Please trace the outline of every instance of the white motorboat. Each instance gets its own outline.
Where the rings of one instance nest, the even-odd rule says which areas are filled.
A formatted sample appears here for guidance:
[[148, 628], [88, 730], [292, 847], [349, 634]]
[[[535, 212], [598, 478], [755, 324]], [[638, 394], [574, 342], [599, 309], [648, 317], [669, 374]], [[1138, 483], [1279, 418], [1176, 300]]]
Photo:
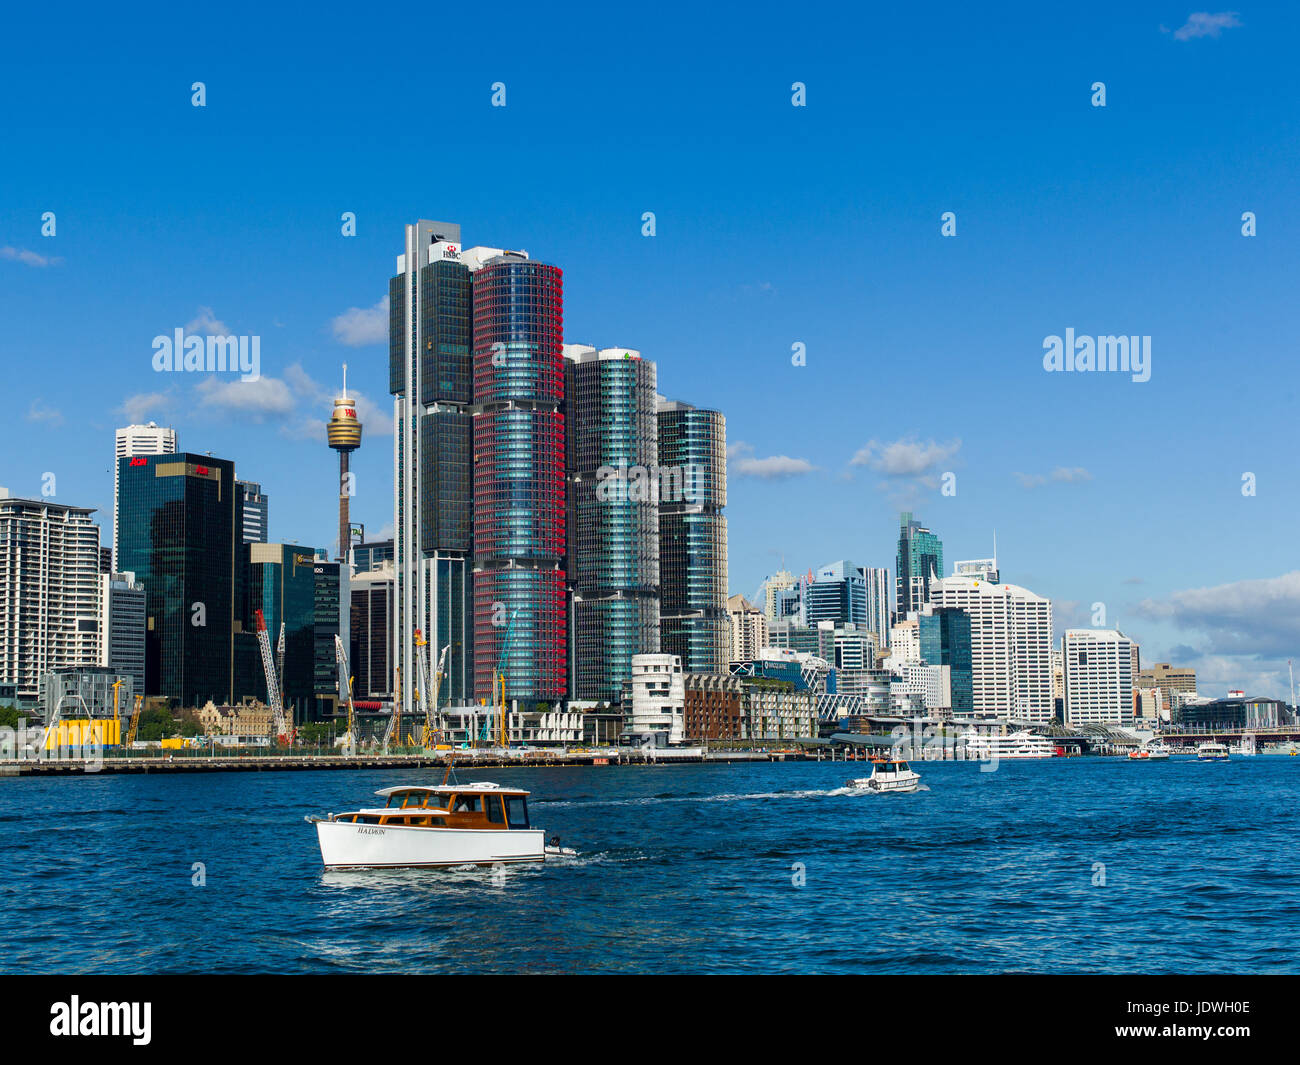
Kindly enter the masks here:
[[871, 777], [851, 779], [845, 785], [850, 788], [866, 788], [877, 792], [902, 793], [917, 791], [921, 776], [912, 770], [907, 762], [900, 759], [888, 759], [875, 762]]
[[1219, 742], [1209, 741], [1198, 745], [1196, 749], [1197, 760], [1205, 762], [1214, 761], [1230, 761], [1230, 752], [1227, 746]]
[[1128, 759], [1138, 761], [1168, 760], [1171, 752], [1168, 747], [1158, 740], [1151, 740], [1135, 750], [1128, 753]]
[[431, 867], [543, 861], [547, 852], [543, 830], [530, 826], [527, 804], [528, 791], [482, 782], [436, 786], [403, 786], [384, 788], [375, 793], [387, 799], [385, 806], [305, 818], [315, 825], [325, 868]]
[[1037, 759], [1050, 758], [1057, 755], [1057, 748], [1050, 739], [1031, 733], [1025, 729], [1005, 736], [971, 733], [960, 737], [959, 744], [964, 751], [964, 757], [969, 760]]

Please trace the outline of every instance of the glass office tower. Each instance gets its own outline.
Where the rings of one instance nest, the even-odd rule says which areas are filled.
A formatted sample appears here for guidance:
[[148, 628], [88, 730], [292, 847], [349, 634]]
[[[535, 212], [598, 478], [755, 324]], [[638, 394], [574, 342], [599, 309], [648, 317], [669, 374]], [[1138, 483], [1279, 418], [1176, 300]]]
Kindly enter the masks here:
[[726, 612], [727, 584], [727, 526], [722, 511], [726, 504], [726, 459], [725, 420], [721, 412], [697, 408], [681, 402], [660, 402], [657, 410], [660, 495], [661, 651], [681, 658], [685, 673], [726, 673], [730, 654], [730, 622]]
[[920, 655], [926, 665], [950, 666], [951, 708], [954, 714], [967, 714], [973, 711], [972, 645], [970, 616], [960, 608], [938, 607], [918, 615], [918, 634]]
[[936, 535], [913, 519], [912, 512], [902, 512], [900, 519], [900, 534], [898, 542], [896, 572], [897, 576], [896, 617], [900, 620], [905, 619], [910, 612], [919, 610], [929, 601], [930, 581], [943, 576], [943, 544]]
[[474, 693], [479, 698], [491, 697], [495, 671], [504, 673], [506, 698], [526, 704], [562, 700], [567, 688], [567, 615], [563, 560], [565, 552], [565, 456], [562, 273], [557, 267], [531, 260], [523, 253], [477, 248], [468, 253], [473, 284], [473, 389], [476, 414], [473, 421]]
[[460, 228], [456, 224], [421, 220], [406, 227], [406, 245], [390, 283], [389, 378], [395, 401], [394, 462], [394, 618], [392, 638], [395, 694], [404, 713], [415, 713], [419, 673], [415, 658], [414, 631], [419, 629], [426, 640], [427, 667], [431, 676], [443, 647], [449, 647], [442, 693], [455, 705], [472, 697], [472, 436], [471, 277], [461, 255]]
[[[244, 620], [244, 631], [256, 634], [255, 612], [260, 609], [263, 614], [273, 654], [282, 673], [280, 680], [285, 706], [296, 723], [311, 720], [316, 708], [315, 662], [316, 584], [316, 560], [314, 550], [285, 544], [251, 543], [249, 549], [247, 615]], [[265, 672], [259, 657], [252, 681], [254, 692], [263, 703], [267, 700]], [[279, 661], [279, 636], [283, 623], [285, 634], [285, 647], [282, 666]]]
[[572, 600], [571, 697], [617, 703], [632, 672], [632, 655], [659, 652], [659, 541], [657, 465], [656, 366], [634, 350], [565, 346], [569, 538], [567, 568]]
[[236, 488], [232, 461], [183, 453], [171, 455], [139, 455], [119, 458], [118, 560], [125, 572], [133, 572], [146, 589], [145, 693], [178, 700], [182, 707], [201, 706], [209, 700], [228, 704], [251, 692], [246, 676], [235, 676], [236, 638], [243, 633], [247, 548], [242, 541], [242, 493]]

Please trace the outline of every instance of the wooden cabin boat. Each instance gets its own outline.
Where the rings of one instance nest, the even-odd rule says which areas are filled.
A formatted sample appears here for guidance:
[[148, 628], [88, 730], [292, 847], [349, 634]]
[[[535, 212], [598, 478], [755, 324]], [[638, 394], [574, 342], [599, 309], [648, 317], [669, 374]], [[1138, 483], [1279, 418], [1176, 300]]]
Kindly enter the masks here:
[[429, 867], [537, 861], [545, 860], [545, 832], [530, 825], [527, 803], [529, 792], [485, 782], [435, 786], [395, 786], [375, 792], [387, 800], [384, 806], [330, 814], [324, 818], [309, 816], [305, 819], [315, 825], [325, 868]]

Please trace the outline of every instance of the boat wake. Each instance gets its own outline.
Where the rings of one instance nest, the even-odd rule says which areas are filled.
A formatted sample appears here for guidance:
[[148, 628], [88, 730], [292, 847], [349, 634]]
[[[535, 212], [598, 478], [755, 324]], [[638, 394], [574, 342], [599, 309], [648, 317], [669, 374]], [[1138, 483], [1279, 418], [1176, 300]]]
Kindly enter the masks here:
[[840, 787], [831, 789], [808, 789], [755, 793], [734, 794], [730, 793], [689, 795], [674, 795], [670, 794], [611, 800], [539, 800], [532, 803], [533, 807], [559, 808], [566, 807], [588, 808], [601, 807], [642, 806], [673, 803], [739, 802], [830, 797], [854, 793], [856, 789]]

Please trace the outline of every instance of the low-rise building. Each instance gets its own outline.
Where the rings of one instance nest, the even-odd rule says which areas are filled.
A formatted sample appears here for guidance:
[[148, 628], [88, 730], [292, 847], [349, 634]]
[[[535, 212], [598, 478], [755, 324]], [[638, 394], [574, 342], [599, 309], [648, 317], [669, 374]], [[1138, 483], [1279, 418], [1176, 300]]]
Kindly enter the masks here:
[[691, 741], [718, 739], [741, 739], [745, 737], [743, 709], [744, 688], [741, 678], [733, 675], [692, 673], [684, 676], [684, 725], [686, 740]]

